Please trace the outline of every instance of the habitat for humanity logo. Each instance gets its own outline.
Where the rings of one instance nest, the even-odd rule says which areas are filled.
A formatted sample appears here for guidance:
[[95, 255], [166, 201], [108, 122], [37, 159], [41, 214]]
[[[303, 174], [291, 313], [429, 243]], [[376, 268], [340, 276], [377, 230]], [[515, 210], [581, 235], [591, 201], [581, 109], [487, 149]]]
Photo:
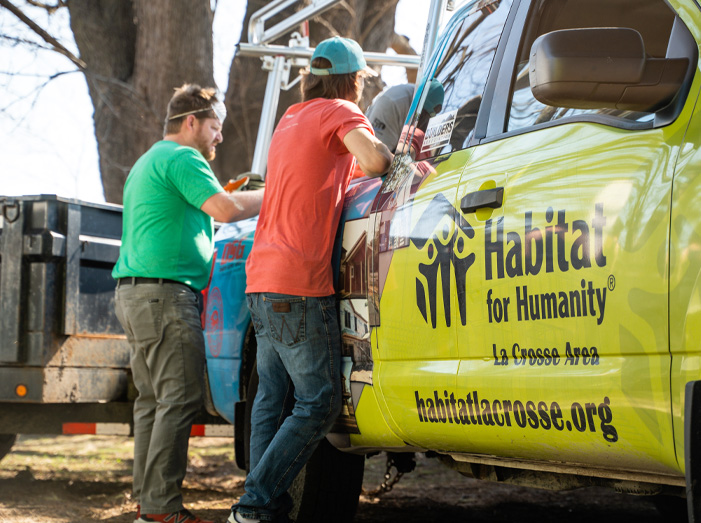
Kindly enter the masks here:
[[425, 321], [427, 321], [430, 312], [431, 324], [435, 330], [437, 323], [437, 308], [438, 282], [440, 281], [443, 309], [447, 326], [451, 326], [451, 271], [455, 281], [459, 312], [462, 325], [466, 325], [466, 273], [475, 260], [475, 254], [467, 250], [468, 240], [473, 238], [475, 234], [473, 229], [458, 210], [453, 207], [443, 194], [437, 194], [420, 218], [411, 233], [410, 241], [417, 249], [425, 254], [426, 263], [419, 263], [418, 269], [422, 276], [416, 278], [416, 303]]

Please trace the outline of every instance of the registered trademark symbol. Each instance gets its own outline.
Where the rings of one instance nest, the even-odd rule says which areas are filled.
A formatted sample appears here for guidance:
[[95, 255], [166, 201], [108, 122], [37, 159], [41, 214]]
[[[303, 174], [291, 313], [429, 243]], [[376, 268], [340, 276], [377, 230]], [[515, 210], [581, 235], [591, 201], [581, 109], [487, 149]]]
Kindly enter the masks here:
[[608, 279], [608, 287], [609, 291], [613, 291], [615, 289], [615, 285], [616, 283], [614, 275], [610, 275]]

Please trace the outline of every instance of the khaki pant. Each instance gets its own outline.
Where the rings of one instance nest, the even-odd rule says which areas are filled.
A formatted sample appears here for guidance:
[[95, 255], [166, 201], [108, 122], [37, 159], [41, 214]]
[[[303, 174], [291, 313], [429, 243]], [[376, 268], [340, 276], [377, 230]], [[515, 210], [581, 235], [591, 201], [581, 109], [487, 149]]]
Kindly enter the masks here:
[[141, 512], [147, 514], [171, 513], [182, 509], [181, 485], [186, 472], [189, 437], [193, 420], [202, 405], [202, 393], [205, 359], [204, 339], [197, 307], [197, 295], [185, 285], [165, 283], [131, 285], [120, 283], [115, 293], [117, 316], [124, 329], [131, 347], [131, 367], [134, 383], [139, 393], [134, 405], [134, 451], [133, 484], [134, 497], [141, 503]]

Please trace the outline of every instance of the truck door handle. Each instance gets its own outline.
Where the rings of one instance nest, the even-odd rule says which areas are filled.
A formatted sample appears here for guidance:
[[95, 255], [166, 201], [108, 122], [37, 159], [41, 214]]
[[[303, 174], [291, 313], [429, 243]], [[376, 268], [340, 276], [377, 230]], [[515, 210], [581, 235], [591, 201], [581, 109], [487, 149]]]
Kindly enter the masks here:
[[478, 209], [483, 208], [497, 208], [502, 207], [504, 187], [497, 187], [497, 188], [475, 191], [464, 196], [461, 201], [461, 209], [463, 213], [469, 213], [474, 212]]

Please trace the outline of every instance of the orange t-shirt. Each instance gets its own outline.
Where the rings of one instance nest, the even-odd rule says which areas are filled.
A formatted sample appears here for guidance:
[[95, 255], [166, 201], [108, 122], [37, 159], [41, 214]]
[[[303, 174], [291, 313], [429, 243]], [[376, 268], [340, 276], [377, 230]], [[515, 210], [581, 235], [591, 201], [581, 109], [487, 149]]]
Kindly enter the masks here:
[[374, 134], [371, 125], [356, 104], [345, 100], [316, 98], [290, 107], [282, 117], [273, 135], [268, 156], [268, 169], [263, 203], [255, 234], [253, 247], [246, 264], [247, 282], [246, 292], [269, 292], [314, 297], [334, 294], [331, 258], [335, 236], [342, 210], [345, 193], [353, 172], [355, 160], [342, 141], [348, 132], [357, 128], [364, 128]]

